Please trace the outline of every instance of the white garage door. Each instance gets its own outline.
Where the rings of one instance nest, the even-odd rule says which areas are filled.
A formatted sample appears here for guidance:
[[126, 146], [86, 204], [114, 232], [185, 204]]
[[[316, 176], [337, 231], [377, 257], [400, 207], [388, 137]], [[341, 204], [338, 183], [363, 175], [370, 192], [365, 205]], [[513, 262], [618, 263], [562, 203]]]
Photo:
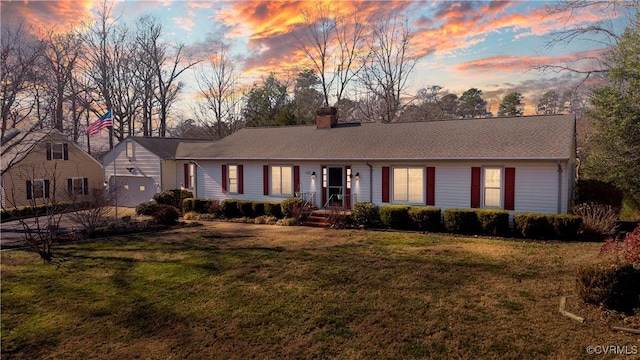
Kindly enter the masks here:
[[[117, 202], [119, 206], [134, 207], [143, 202], [151, 200], [157, 191], [154, 180], [149, 177], [136, 177], [116, 176], [116, 183], [119, 189]], [[110, 187], [113, 183], [113, 177], [110, 178]]]

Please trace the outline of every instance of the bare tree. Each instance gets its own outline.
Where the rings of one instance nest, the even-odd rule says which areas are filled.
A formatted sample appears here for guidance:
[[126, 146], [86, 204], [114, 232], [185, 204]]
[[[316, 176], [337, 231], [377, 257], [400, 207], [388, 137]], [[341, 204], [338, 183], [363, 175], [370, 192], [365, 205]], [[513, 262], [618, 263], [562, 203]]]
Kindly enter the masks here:
[[325, 5], [318, 1], [313, 11], [303, 11], [302, 16], [304, 25], [300, 36], [296, 35], [299, 47], [311, 61], [320, 79], [325, 106], [329, 106], [329, 95], [334, 77], [328, 73], [329, 62], [330, 62], [333, 48], [331, 43], [335, 35], [336, 22], [332, 15], [330, 4]]
[[352, 12], [346, 15], [337, 17], [335, 21], [336, 25], [335, 29], [338, 48], [335, 52], [334, 76], [337, 78], [337, 84], [335, 88], [336, 103], [340, 103], [344, 96], [350, 82], [356, 77], [367, 62], [369, 57], [369, 53], [365, 48], [367, 44], [365, 36], [366, 31], [363, 16], [356, 7]]
[[[548, 7], [547, 17], [558, 18], [561, 24], [570, 23], [579, 11], [591, 9], [601, 14], [610, 14], [598, 22], [585, 23], [581, 22], [567, 28], [551, 32], [547, 42], [547, 47], [551, 48], [558, 45], [565, 46], [572, 42], [584, 40], [599, 43], [603, 50], [601, 55], [577, 58], [573, 61], [562, 64], [545, 64], [535, 67], [540, 71], [567, 72], [582, 75], [582, 80], [577, 86], [581, 86], [586, 80], [593, 76], [604, 78], [611, 65], [603, 54], [617, 46], [620, 34], [615, 29], [612, 19], [622, 16], [627, 16], [629, 23], [633, 21], [640, 5], [640, 1], [636, 0], [561, 0], [552, 6]], [[581, 66], [576, 65], [579, 61]]]
[[411, 54], [410, 48], [414, 33], [409, 29], [407, 18], [391, 17], [380, 21], [373, 26], [371, 37], [369, 41], [370, 55], [365, 66], [360, 73], [359, 77], [361, 83], [367, 91], [382, 102], [382, 110], [379, 117], [382, 122], [391, 122], [396, 120], [402, 107], [401, 98], [406, 87], [412, 71], [419, 59], [417, 55]]
[[[238, 85], [239, 75], [233, 63], [229, 58], [226, 50], [227, 46], [223, 43], [218, 43], [214, 53], [209, 56], [206, 63], [201, 66], [196, 74], [196, 79], [199, 89], [199, 93], [203, 100], [195, 113], [199, 123], [207, 127], [213, 127], [215, 138], [220, 139], [228, 134], [229, 124], [233, 124], [239, 117], [239, 105], [242, 97]], [[209, 119], [213, 119], [212, 125]]]
[[177, 97], [183, 86], [177, 79], [183, 72], [199, 63], [199, 61], [194, 61], [186, 60], [186, 65], [181, 65], [185, 60], [182, 55], [184, 44], [179, 44], [173, 47], [173, 54], [170, 54], [172, 46], [161, 40], [162, 30], [162, 25], [154, 17], [147, 17], [142, 20], [149, 28], [148, 37], [141, 39], [138, 44], [145, 53], [152, 69], [156, 84], [155, 100], [157, 101], [159, 122], [158, 135], [162, 137], [166, 136], [167, 128], [167, 117], [172, 104], [176, 101]]
[[13, 28], [10, 23], [3, 23], [2, 28], [2, 35], [0, 39], [2, 48], [0, 56], [0, 91], [1, 113], [0, 138], [4, 137], [7, 129], [15, 127], [31, 118], [32, 113], [35, 109], [36, 104], [33, 94], [38, 63], [41, 58], [43, 48], [42, 43], [29, 36], [23, 24]]

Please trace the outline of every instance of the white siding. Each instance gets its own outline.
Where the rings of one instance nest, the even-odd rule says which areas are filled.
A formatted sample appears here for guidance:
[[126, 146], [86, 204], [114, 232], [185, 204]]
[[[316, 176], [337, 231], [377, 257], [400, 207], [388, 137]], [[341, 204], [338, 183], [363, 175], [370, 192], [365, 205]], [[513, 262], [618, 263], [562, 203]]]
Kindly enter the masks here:
[[435, 206], [443, 209], [452, 208], [469, 208], [471, 199], [471, 165], [441, 166], [436, 165], [435, 174]]
[[[142, 178], [147, 177], [152, 178], [155, 183], [159, 184], [158, 190], [163, 189], [160, 168], [160, 160], [158, 156], [138, 144], [134, 142], [134, 158], [127, 158], [126, 153], [126, 139], [116, 145], [113, 150], [106, 154], [103, 159], [104, 173], [106, 182], [115, 173], [117, 176], [138, 177]], [[133, 168], [132, 173], [126, 168]], [[115, 170], [113, 159], [116, 158], [115, 165]]]
[[[515, 178], [515, 212], [556, 213], [558, 208], [558, 173], [556, 163], [548, 166], [522, 166], [516, 167]], [[567, 208], [564, 205], [562, 211]]]

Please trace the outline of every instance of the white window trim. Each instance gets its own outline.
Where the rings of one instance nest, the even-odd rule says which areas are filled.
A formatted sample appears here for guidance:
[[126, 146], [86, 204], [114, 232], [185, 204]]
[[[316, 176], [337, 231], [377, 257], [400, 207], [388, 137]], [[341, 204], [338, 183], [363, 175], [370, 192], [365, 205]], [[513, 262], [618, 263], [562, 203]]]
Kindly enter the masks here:
[[[64, 143], [58, 143], [52, 142], [51, 145], [51, 159], [54, 160], [64, 160]], [[57, 152], [56, 151], [56, 147], [59, 147], [60, 150], [59, 155], [60, 153], [60, 157], [58, 158], [54, 156]]]
[[196, 164], [194, 163], [189, 163], [188, 165], [189, 189], [196, 189], [196, 179], [197, 181], [196, 172]]
[[[135, 152], [134, 146], [134, 142], [132, 141], [127, 141], [125, 145], [125, 154], [127, 158], [134, 158]], [[131, 146], [131, 151], [129, 151], [129, 146]]]
[[[424, 205], [426, 201], [426, 183], [425, 185], [426, 177], [426, 172], [425, 167], [417, 166], [393, 166], [390, 170], [390, 195], [392, 204], [409, 205]], [[422, 170], [422, 186], [421, 184], [422, 192], [422, 198], [420, 202], [400, 201], [395, 200], [395, 169], [417, 169]]]
[[[72, 186], [73, 194], [71, 195], [78, 196], [83, 196], [85, 192], [84, 185], [84, 178], [82, 177], [73, 177], [71, 178], [72, 182]], [[80, 194], [76, 194], [75, 191], [75, 186], [74, 182], [79, 179], [81, 182], [82, 186], [82, 190]], [[87, 192], [88, 194], [88, 190], [87, 188]]]
[[[239, 184], [238, 179], [239, 181], [239, 176], [238, 174], [239, 168], [237, 164], [227, 164], [227, 190], [229, 194], [238, 194], [239, 188]], [[230, 174], [231, 174], [231, 167], [235, 167], [235, 172], [236, 176], [233, 178], [235, 181], [236, 191], [232, 191], [231, 188], [231, 184], [232, 178]]]
[[[294, 175], [293, 173], [294, 169], [294, 165], [269, 165], [269, 184], [270, 196], [286, 198], [294, 196], [294, 191], [293, 186], [294, 188], [293, 179]], [[273, 187], [273, 175], [272, 170], [274, 167], [285, 168], [290, 168], [290, 174], [291, 193], [275, 193]], [[281, 172], [281, 185], [282, 183], [282, 170]]]
[[[44, 199], [46, 199], [45, 180], [46, 179], [32, 179], [31, 182], [31, 196], [33, 200]], [[41, 182], [42, 186], [42, 195], [41, 197], [37, 197], [35, 193], [35, 183], [37, 182]]]
[[[496, 210], [500, 210], [504, 209], [504, 166], [483, 166], [481, 172], [482, 170], [481, 179], [481, 208], [484, 209]], [[496, 169], [500, 171], [500, 176], [499, 197], [499, 206], [487, 206], [486, 203], [485, 195], [487, 187], [486, 182], [485, 169]], [[495, 189], [495, 187], [490, 187], [491, 189]]]

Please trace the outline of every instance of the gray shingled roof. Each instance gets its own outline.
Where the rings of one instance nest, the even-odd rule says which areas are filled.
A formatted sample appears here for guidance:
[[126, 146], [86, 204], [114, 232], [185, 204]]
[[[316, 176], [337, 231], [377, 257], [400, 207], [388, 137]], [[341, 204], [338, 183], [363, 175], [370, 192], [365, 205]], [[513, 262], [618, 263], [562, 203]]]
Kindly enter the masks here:
[[302, 126], [245, 128], [215, 143], [189, 144], [184, 143], [179, 146], [176, 155], [178, 159], [299, 160], [448, 160], [481, 159], [542, 159], [565, 160], [575, 156], [572, 152], [575, 133], [574, 115], [554, 115], [521, 117], [382, 124], [384, 123], [365, 123], [358, 126], [341, 126], [329, 129], [318, 129], [314, 126]]
[[133, 140], [162, 159], [174, 159], [179, 143], [184, 142], [203, 142], [205, 141], [209, 143], [213, 141], [212, 139], [198, 139], [176, 138], [147, 137], [146, 137], [128, 137], [129, 140]]

